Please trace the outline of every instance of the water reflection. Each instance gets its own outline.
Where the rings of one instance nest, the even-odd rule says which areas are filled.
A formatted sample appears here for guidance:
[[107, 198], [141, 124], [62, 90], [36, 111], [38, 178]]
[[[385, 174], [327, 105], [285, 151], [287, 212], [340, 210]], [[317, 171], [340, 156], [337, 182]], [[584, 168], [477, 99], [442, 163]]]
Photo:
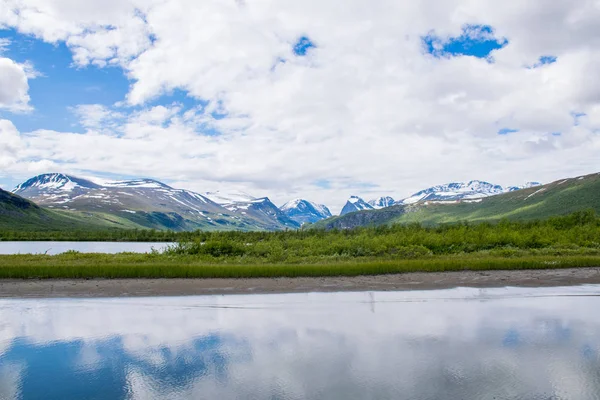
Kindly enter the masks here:
[[202, 399], [272, 398], [277, 399], [362, 399], [402, 398], [421, 399], [507, 399], [597, 399], [600, 392], [600, 316], [595, 312], [600, 304], [600, 287], [588, 286], [572, 288], [536, 289], [461, 289], [421, 292], [301, 294], [283, 295], [81, 300], [0, 300], [0, 399], [55, 399], [78, 398], [109, 399], [185, 398]]

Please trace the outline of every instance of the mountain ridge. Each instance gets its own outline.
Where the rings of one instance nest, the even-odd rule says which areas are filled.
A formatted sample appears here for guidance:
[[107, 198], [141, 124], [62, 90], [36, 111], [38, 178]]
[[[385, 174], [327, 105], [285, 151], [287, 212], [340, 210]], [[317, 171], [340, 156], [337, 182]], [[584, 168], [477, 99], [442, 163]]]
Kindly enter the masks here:
[[[183, 189], [176, 189], [155, 179], [147, 178], [109, 181], [98, 178], [82, 178], [62, 173], [48, 173], [33, 177], [20, 184], [14, 189], [14, 193], [33, 201], [46, 209], [86, 216], [124, 227], [183, 230], [268, 230], [297, 229], [304, 224], [315, 224], [322, 220], [334, 218], [327, 206], [299, 198], [291, 200], [278, 208], [268, 197], [256, 197], [244, 192], [206, 192], [202, 194]], [[446, 204], [478, 202], [487, 197], [534, 187], [540, 183], [534, 182], [519, 186], [502, 187], [485, 181], [473, 180], [467, 182], [453, 182], [424, 189], [404, 199], [396, 201], [390, 195], [367, 201], [356, 195], [351, 196], [341, 210], [340, 217], [355, 212], [391, 209], [386, 211], [387, 216], [397, 212], [400, 206], [431, 204]]]
[[475, 200], [467, 199], [453, 203], [419, 202], [408, 204], [397, 204], [393, 206], [377, 210], [367, 210], [327, 219], [314, 224], [312, 228], [335, 229], [349, 229], [362, 226], [383, 225], [395, 223], [419, 223], [427, 225], [463, 221], [492, 221], [504, 218], [522, 220], [543, 219], [551, 216], [562, 215], [585, 209], [593, 209], [600, 214], [600, 174], [596, 173], [573, 178], [568, 178], [555, 181], [548, 184], [538, 186], [532, 185], [523, 189], [507, 191], [499, 194]]
[[466, 182], [454, 182], [433, 186], [414, 193], [410, 196], [399, 200], [395, 200], [389, 196], [383, 196], [376, 199], [369, 200], [368, 202], [374, 209], [378, 209], [395, 205], [404, 205], [427, 201], [450, 202], [455, 202], [461, 200], [470, 199], [474, 200], [490, 196], [508, 192], [542, 185], [538, 182], [528, 182], [521, 186], [511, 186], [505, 187], [485, 181], [477, 180], [473, 180]]
[[[89, 213], [96, 215], [117, 215], [119, 219], [128, 221], [139, 227], [157, 229], [188, 230], [202, 229], [209, 230], [266, 230], [287, 229], [297, 227], [293, 221], [287, 221], [283, 214], [275, 211], [271, 212], [238, 213], [223, 206], [198, 193], [182, 189], [177, 189], [153, 179], [145, 178], [132, 180], [95, 182], [61, 173], [50, 173], [36, 176], [17, 186], [13, 192], [46, 208]], [[277, 209], [272, 203], [266, 207], [272, 210]]]

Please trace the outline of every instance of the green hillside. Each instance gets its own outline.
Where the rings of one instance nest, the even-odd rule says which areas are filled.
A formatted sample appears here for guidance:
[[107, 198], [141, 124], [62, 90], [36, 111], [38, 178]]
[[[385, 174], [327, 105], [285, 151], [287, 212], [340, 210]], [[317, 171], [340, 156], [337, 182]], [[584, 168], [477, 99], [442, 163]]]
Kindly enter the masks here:
[[600, 174], [591, 174], [584, 177], [564, 179], [545, 185], [516, 191], [486, 198], [477, 203], [439, 204], [433, 204], [422, 206], [394, 218], [391, 222], [418, 222], [428, 224], [432, 224], [462, 221], [472, 221], [495, 220], [506, 218], [514, 220], [522, 220], [543, 219], [553, 216], [563, 215], [582, 210], [593, 209], [600, 215]]
[[465, 201], [450, 204], [428, 203], [404, 206], [400, 205], [382, 209], [357, 212], [321, 221], [315, 224], [315, 228], [336, 229], [346, 229], [360, 226], [381, 225], [396, 223], [418, 223], [429, 225], [462, 221], [492, 221], [505, 218], [513, 220], [524, 220], [543, 219], [553, 216], [563, 215], [582, 210], [593, 209], [600, 215], [600, 174], [595, 173], [581, 177], [564, 179], [545, 185], [511, 192], [489, 197], [474, 201]]
[[112, 216], [96, 215], [88, 215], [81, 213], [51, 210], [39, 207], [34, 203], [30, 201], [6, 191], [0, 189], [0, 230], [9, 231], [87, 230], [114, 228], [139, 228], [139, 226], [126, 220], [120, 220]]

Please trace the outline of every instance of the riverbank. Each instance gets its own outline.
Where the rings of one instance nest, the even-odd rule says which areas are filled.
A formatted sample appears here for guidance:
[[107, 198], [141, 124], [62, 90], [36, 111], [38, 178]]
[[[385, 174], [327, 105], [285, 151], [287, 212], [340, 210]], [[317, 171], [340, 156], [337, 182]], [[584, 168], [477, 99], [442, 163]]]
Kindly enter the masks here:
[[425, 273], [421, 272], [368, 276], [340, 277], [324, 277], [217, 279], [110, 279], [28, 280], [0, 280], [0, 298], [81, 298], [208, 295], [322, 292], [355, 291], [395, 291], [440, 289], [458, 287], [470, 287], [481, 288], [510, 286], [531, 287], [542, 287], [565, 286], [585, 284], [600, 284], [600, 268], [570, 268], [568, 269], [474, 271], [436, 272]]

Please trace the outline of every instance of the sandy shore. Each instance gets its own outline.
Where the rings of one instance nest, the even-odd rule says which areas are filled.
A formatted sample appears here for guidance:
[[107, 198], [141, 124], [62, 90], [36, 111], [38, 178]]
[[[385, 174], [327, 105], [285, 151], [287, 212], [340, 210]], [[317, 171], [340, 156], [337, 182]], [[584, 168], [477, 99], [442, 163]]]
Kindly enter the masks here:
[[298, 278], [218, 279], [120, 279], [110, 280], [102, 279], [80, 280], [0, 280], [0, 298], [40, 298], [87, 297], [169, 296], [241, 294], [349, 291], [386, 291], [440, 289], [460, 286], [467, 287], [491, 287], [514, 286], [534, 287], [549, 286], [563, 286], [585, 284], [600, 284], [600, 268], [580, 268], [574, 269], [503, 271], [470, 271], [435, 273], [411, 273], [391, 275], [347, 277]]

